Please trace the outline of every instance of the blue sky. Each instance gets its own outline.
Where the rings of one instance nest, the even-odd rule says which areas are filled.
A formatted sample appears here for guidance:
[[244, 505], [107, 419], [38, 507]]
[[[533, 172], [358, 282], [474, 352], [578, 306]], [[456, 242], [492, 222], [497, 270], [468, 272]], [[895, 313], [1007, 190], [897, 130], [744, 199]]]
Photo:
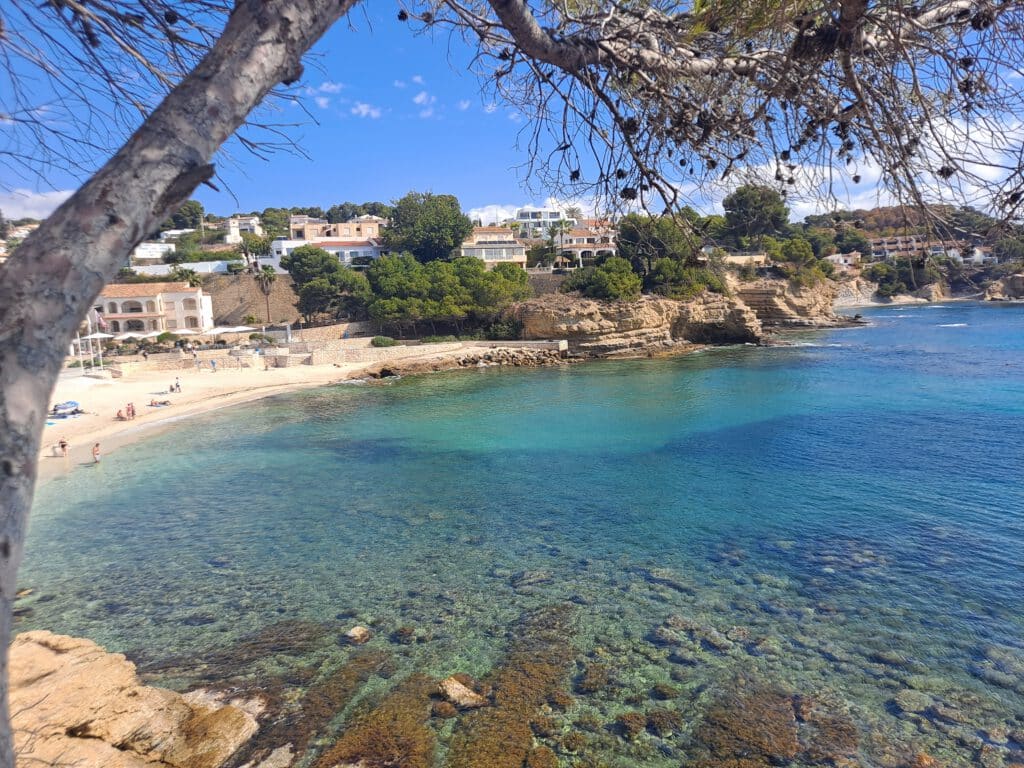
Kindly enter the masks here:
[[[302, 124], [288, 131], [309, 158], [281, 151], [262, 161], [233, 141], [217, 160], [219, 193], [203, 186], [195, 195], [209, 211], [222, 214], [281, 206], [329, 205], [345, 201], [393, 200], [412, 190], [456, 194], [465, 209], [490, 218], [485, 206], [512, 209], [527, 203], [544, 203], [546, 191], [527, 192], [517, 168], [527, 157], [514, 147], [524, 122], [515, 110], [487, 102], [470, 67], [471, 49], [443, 31], [417, 36], [409, 24], [397, 21], [397, 6], [368, 5], [356, 8], [347, 20], [337, 24], [311, 52], [301, 90], [306, 111], [296, 105], [284, 104], [260, 115], [269, 121]], [[81, 181], [70, 174], [56, 170], [42, 183], [29, 189], [23, 180], [0, 178], [0, 206], [9, 218], [25, 215], [45, 215]]]

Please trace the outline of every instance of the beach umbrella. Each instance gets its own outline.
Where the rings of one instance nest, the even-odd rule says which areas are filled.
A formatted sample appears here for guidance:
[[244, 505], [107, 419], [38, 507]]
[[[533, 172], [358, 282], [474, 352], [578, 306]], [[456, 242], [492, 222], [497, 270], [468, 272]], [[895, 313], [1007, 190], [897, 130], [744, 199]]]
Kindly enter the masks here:
[[176, 335], [196, 335], [202, 332], [188, 329], [182, 329], [180, 330], [174, 330], [170, 332]]
[[140, 334], [129, 332], [116, 335], [113, 340], [120, 341], [138, 338]]
[[160, 331], [151, 331], [151, 332], [139, 335], [138, 338], [142, 339], [146, 339], [153, 338], [160, 336], [162, 332]]
[[204, 335], [213, 335], [231, 332], [233, 331], [233, 328], [217, 326], [215, 327], [203, 332]]
[[114, 335], [100, 332], [95, 332], [88, 335], [80, 337], [84, 340], [94, 340], [114, 338]]
[[239, 333], [244, 332], [251, 332], [257, 330], [251, 327], [242, 325], [243, 326], [237, 326], [227, 329], [227, 331]]

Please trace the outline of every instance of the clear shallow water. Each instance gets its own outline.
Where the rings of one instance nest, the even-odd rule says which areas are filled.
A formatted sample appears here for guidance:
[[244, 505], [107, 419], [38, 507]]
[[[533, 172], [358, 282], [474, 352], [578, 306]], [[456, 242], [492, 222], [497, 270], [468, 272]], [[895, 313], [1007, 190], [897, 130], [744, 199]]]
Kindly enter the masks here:
[[[295, 663], [338, 666], [354, 652], [334, 639], [356, 622], [374, 627], [372, 646], [391, 655], [395, 676], [370, 679], [363, 693], [373, 696], [410, 672], [485, 674], [502, 659], [525, 611], [566, 602], [574, 607], [569, 641], [580, 666], [600, 661], [613, 669], [612, 683], [555, 718], [562, 734], [586, 716], [607, 725], [620, 713], [667, 705], [684, 716], [683, 734], [627, 741], [604, 727], [589, 737], [588, 753], [611, 765], [679, 765], [701, 749], [694, 724], [739, 674], [784, 691], [834, 700], [860, 730], [859, 760], [888, 767], [924, 750], [950, 765], [1024, 763], [1024, 484], [1024, 306], [958, 304], [870, 309], [871, 327], [807, 334], [793, 347], [715, 349], [677, 360], [595, 363], [558, 370], [457, 372], [369, 386], [342, 386], [269, 400], [192, 420], [39, 489], [20, 584], [35, 591], [20, 603], [22, 629], [41, 628], [88, 637], [139, 660], [157, 682], [182, 687], [209, 681], [260, 680]], [[296, 654], [230, 663], [232, 648], [291, 619], [314, 623], [328, 634]], [[923, 694], [918, 714], [893, 702], [906, 689]], [[656, 683], [670, 683], [678, 696], [653, 703], [648, 692]], [[413, 629], [418, 643], [404, 644], [389, 637], [400, 626]], [[577, 754], [560, 750], [561, 765], [583, 765]], [[441, 727], [441, 765], [451, 724]], [[558, 735], [539, 740], [558, 749]]]

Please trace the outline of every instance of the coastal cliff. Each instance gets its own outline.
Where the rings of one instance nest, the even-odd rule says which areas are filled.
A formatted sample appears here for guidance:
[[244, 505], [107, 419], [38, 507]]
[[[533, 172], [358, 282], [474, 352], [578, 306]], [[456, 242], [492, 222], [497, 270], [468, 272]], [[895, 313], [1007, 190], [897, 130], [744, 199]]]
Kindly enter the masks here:
[[135, 666], [122, 655], [109, 653], [92, 641], [37, 630], [19, 635], [10, 647], [10, 707], [19, 764], [74, 765], [83, 768], [219, 768], [259, 729], [254, 716], [238, 707], [204, 699], [200, 694], [182, 695], [173, 691], [143, 686], [136, 677]]
[[837, 293], [837, 284], [830, 280], [822, 280], [812, 285], [797, 285], [786, 279], [761, 278], [750, 282], [735, 281], [731, 286], [736, 296], [754, 311], [764, 328], [832, 327], [848, 324], [849, 320], [836, 314], [833, 308]]
[[993, 282], [988, 288], [985, 293], [984, 299], [987, 301], [1004, 301], [1024, 299], [1024, 273], [1009, 276]]
[[738, 300], [717, 294], [705, 293], [692, 301], [686, 302], [646, 295], [635, 301], [601, 301], [565, 294], [555, 294], [517, 304], [511, 312], [522, 324], [524, 339], [567, 339], [573, 354], [585, 357], [645, 355], [660, 350], [669, 351], [685, 343], [742, 343], [759, 341], [762, 335], [761, 325], [753, 312]]

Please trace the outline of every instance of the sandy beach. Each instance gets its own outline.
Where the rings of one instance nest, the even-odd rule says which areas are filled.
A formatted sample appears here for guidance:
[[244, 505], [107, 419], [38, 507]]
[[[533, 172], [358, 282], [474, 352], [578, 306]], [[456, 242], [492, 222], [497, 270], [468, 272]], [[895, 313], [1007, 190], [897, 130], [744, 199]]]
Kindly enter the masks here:
[[[66, 419], [49, 419], [42, 436], [38, 479], [44, 480], [92, 460], [91, 451], [94, 443], [100, 442], [103, 460], [115, 460], [118, 448], [153, 431], [183, 418], [297, 389], [321, 386], [357, 377], [371, 365], [366, 363], [262, 369], [191, 370], [142, 372], [120, 379], [94, 378], [73, 373], [62, 375], [51, 398], [50, 405], [71, 400], [79, 403], [86, 414]], [[120, 421], [116, 419], [117, 412], [125, 410], [127, 403], [134, 403], [137, 415], [134, 420]], [[63, 437], [70, 445], [68, 458], [62, 458], [58, 443]], [[169, 389], [177, 374], [180, 380], [181, 393], [170, 393]], [[148, 404], [152, 401], [170, 400], [170, 406], [153, 407]]]

